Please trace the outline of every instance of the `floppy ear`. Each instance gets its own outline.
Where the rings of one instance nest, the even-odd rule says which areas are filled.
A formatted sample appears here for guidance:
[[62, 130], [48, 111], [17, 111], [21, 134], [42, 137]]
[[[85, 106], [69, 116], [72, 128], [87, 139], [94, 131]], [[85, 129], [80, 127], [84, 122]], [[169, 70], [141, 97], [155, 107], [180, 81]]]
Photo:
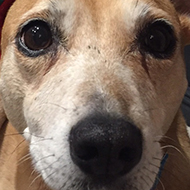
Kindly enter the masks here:
[[1, 96], [0, 98], [0, 129], [1, 127], [5, 122], [6, 120], [6, 117], [3, 107], [1, 99]]
[[184, 45], [189, 45], [190, 43], [190, 14], [189, 16], [187, 15], [182, 15], [184, 14], [180, 15], [179, 16], [181, 24], [182, 37], [182, 41]]
[[188, 0], [171, 0], [171, 1], [174, 5], [179, 15], [179, 17], [181, 24], [182, 40], [183, 44], [185, 45], [189, 45], [190, 43], [190, 1]]
[[170, 0], [174, 5], [177, 11], [181, 13], [190, 13], [190, 1], [188, 0]]
[[[7, 12], [15, 0], [0, 0], [0, 59], [1, 57], [1, 32], [5, 18], [7, 14]], [[0, 129], [1, 127], [6, 120], [6, 116], [3, 108], [1, 97], [0, 98]], [[0, 62], [1, 64], [1, 60]]]

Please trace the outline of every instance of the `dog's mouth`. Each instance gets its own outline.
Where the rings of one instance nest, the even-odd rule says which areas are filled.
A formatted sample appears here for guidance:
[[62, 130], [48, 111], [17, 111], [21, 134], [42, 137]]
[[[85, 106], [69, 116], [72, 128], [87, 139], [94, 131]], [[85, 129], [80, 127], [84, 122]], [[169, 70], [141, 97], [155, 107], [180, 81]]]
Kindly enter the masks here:
[[[89, 182], [90, 180], [93, 187], [93, 189], [104, 189], [106, 186], [106, 189], [126, 189], [126, 183], [126, 179], [124, 177], [116, 178], [112, 175], [106, 175], [108, 176], [101, 175], [98, 177], [93, 177], [93, 176], [86, 180]], [[160, 181], [161, 175], [165, 165], [168, 158], [168, 154], [166, 153], [163, 157], [161, 161], [159, 171], [156, 176], [155, 180], [150, 190], [156, 190], [157, 187]], [[89, 189], [90, 185], [88, 183], [88, 188], [86, 189]]]
[[[107, 189], [111, 190], [120, 189], [124, 190], [127, 189], [133, 189], [133, 186], [129, 185], [128, 186], [128, 182], [125, 177], [126, 176], [115, 177], [117, 176], [113, 175], [107, 174], [109, 175], [105, 175], [93, 176], [89, 177], [89, 175], [86, 179], [87, 182], [88, 180], [88, 188], [85, 188], [88, 190], [89, 188], [92, 189]], [[166, 153], [163, 157], [160, 163], [160, 167], [158, 172], [155, 178], [155, 180], [150, 190], [156, 190], [158, 185], [160, 182], [161, 175], [168, 158], [168, 154]], [[92, 186], [92, 188], [89, 187]], [[89, 182], [90, 180], [90, 184]], [[84, 187], [83, 189], [85, 189]]]

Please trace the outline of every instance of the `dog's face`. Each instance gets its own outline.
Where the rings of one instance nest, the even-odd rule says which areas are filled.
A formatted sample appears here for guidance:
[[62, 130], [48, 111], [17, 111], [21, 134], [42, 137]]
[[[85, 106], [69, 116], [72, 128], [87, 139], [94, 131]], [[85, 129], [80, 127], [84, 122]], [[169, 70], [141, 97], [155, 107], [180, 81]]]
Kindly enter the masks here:
[[8, 14], [3, 31], [2, 45], [1, 92], [5, 111], [8, 118], [17, 129], [29, 129], [30, 150], [35, 168], [42, 176], [47, 184], [54, 190], [113, 190], [120, 189], [127, 190], [150, 190], [158, 172], [163, 153], [159, 141], [167, 131], [178, 110], [186, 88], [185, 69], [182, 52], [183, 52], [182, 25], [173, 6], [168, 0], [163, 1], [151, 0], [61, 0], [17, 0]]

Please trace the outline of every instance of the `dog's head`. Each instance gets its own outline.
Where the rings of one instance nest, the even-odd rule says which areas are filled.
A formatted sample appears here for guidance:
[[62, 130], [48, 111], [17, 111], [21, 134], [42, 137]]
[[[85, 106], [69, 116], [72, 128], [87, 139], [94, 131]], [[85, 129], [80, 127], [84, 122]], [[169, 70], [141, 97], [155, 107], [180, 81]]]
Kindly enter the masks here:
[[183, 60], [183, 51], [184, 45], [190, 42], [190, 30], [187, 17], [178, 14], [169, 0], [160, 1], [156, 0], [72, 0], [17, 0], [12, 7], [6, 19], [2, 35], [1, 93], [4, 111], [8, 118], [17, 129], [22, 130], [26, 128], [29, 132], [30, 150], [34, 166], [51, 188], [57, 190], [114, 190], [119, 189], [128, 190], [150, 190], [156, 177], [163, 154], [159, 141], [168, 130], [178, 110], [186, 88], [185, 66]]

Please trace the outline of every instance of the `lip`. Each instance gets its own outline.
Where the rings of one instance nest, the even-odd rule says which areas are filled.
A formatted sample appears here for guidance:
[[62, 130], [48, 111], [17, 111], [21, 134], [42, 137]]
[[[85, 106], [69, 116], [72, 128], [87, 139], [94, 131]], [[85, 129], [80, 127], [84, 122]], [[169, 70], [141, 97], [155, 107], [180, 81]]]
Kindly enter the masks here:
[[[116, 182], [117, 186], [125, 186], [124, 182], [122, 178], [117, 178], [117, 179], [113, 176], [107, 176], [106, 178], [101, 176], [98, 178], [94, 178], [92, 175], [90, 179], [90, 182], [91, 180], [92, 184], [95, 184], [97, 189], [101, 188], [102, 187], [106, 187], [115, 189], [114, 187]], [[149, 190], [156, 190], [158, 185], [160, 182], [161, 175], [163, 170], [164, 170], [164, 167], [168, 159], [169, 156], [166, 152], [163, 156], [163, 157], [160, 163], [160, 167], [156, 177], [155, 178], [154, 184], [153, 185], [151, 189]], [[87, 181], [89, 180], [88, 178]]]

